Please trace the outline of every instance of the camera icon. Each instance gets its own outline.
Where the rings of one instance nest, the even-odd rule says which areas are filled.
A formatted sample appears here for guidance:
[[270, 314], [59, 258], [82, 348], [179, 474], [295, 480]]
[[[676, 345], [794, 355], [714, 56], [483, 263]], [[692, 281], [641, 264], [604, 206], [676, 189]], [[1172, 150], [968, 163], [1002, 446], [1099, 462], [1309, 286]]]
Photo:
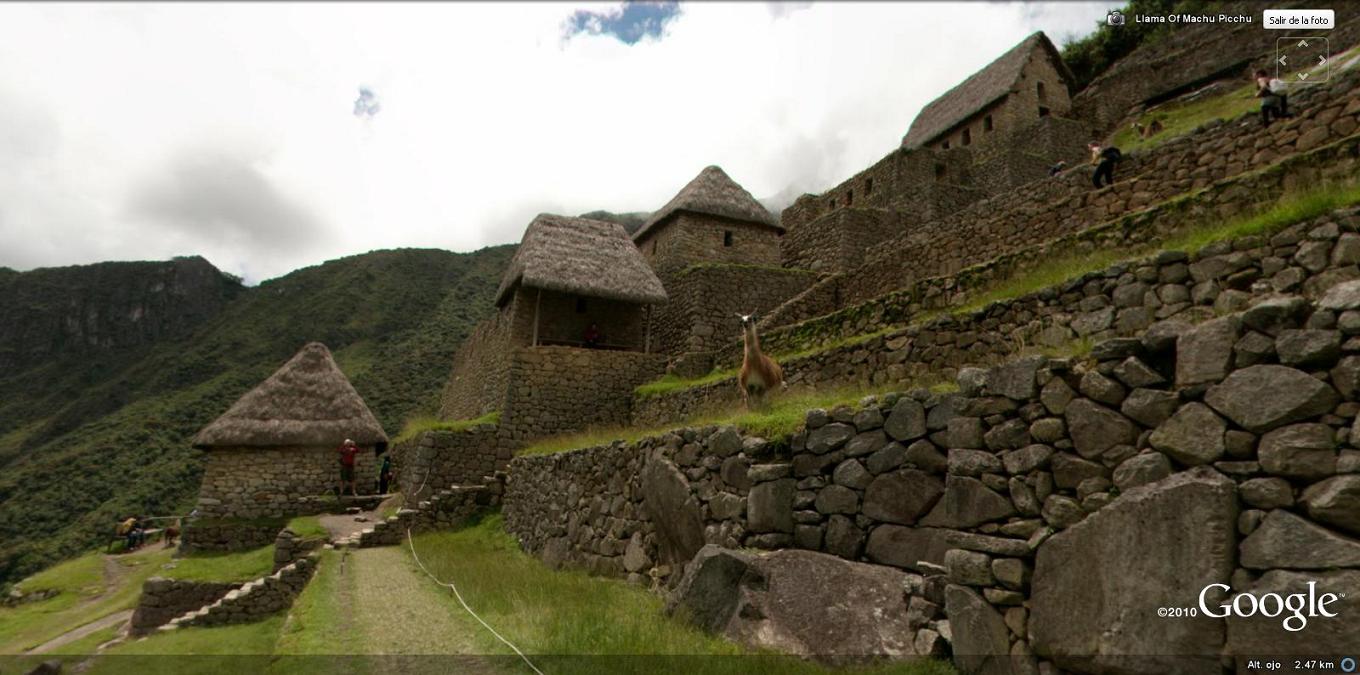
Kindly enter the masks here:
[[1123, 26], [1125, 23], [1125, 16], [1118, 10], [1112, 10], [1107, 13], [1107, 26]]

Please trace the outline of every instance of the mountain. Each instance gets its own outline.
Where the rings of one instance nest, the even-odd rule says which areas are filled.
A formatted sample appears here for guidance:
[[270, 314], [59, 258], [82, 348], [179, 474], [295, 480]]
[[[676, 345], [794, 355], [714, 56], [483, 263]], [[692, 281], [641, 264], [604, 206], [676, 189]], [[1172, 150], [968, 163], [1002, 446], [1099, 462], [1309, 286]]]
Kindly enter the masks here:
[[[422, 249], [378, 251], [334, 260], [247, 288], [219, 272], [215, 281], [200, 259], [179, 259], [166, 263], [115, 263], [25, 272], [0, 271], [0, 317], [32, 317], [43, 329], [0, 332], [0, 347], [17, 366], [0, 373], [0, 485], [0, 582], [15, 580], [57, 559], [104, 544], [117, 517], [130, 513], [159, 514], [185, 513], [192, 505], [202, 468], [201, 452], [189, 448], [189, 438], [311, 340], [323, 341], [391, 435], [409, 415], [433, 412], [454, 351], [475, 323], [492, 311], [492, 296], [514, 247], [500, 246], [464, 254]], [[180, 301], [157, 304], [157, 278], [179, 279], [175, 266], [188, 264], [202, 285], [164, 287], [193, 289]], [[125, 320], [143, 306], [140, 322]]]
[[630, 235], [636, 232], [652, 213], [648, 212], [636, 212], [616, 213], [604, 210], [597, 210], [581, 214], [579, 217], [617, 223], [623, 226], [626, 232]]

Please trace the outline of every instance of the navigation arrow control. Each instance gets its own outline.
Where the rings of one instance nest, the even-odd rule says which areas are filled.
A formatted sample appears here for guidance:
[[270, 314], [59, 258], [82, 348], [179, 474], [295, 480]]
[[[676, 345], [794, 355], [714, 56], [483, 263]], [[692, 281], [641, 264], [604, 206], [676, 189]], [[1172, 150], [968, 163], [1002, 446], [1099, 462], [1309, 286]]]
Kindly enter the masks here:
[[1287, 66], [1287, 55], [1281, 55], [1278, 60], [1279, 64]]
[[1327, 58], [1323, 55], [1319, 55], [1319, 65], [1325, 65], [1327, 62]]
[[1299, 47], [1308, 47], [1309, 45], [1307, 41], [1306, 40], [1302, 40], [1296, 45]]
[[1300, 80], [1305, 80], [1309, 77], [1309, 73], [1305, 72], [1300, 72], [1297, 74]]

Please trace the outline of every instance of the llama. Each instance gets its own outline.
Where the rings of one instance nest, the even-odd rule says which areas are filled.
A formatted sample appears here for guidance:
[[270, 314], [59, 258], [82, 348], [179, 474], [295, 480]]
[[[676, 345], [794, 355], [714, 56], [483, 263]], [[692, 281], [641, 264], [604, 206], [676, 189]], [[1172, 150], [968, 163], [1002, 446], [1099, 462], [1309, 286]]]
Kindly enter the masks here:
[[751, 408], [751, 394], [762, 396], [768, 391], [776, 386], [786, 389], [787, 385], [783, 378], [782, 368], [773, 360], [761, 352], [756, 326], [757, 317], [753, 314], [743, 315], [738, 314], [743, 329], [744, 355], [738, 381], [744, 403], [748, 410]]

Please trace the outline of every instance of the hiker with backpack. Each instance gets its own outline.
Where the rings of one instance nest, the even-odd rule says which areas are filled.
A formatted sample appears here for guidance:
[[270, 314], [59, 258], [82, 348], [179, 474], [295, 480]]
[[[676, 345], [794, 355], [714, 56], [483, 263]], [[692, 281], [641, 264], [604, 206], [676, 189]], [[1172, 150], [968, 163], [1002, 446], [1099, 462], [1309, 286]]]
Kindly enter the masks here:
[[1122, 157], [1122, 152], [1117, 148], [1112, 146], [1103, 148], [1098, 142], [1093, 141], [1087, 145], [1091, 155], [1091, 164], [1096, 167], [1093, 176], [1093, 186], [1098, 189], [1106, 185], [1113, 185], [1113, 167]]

